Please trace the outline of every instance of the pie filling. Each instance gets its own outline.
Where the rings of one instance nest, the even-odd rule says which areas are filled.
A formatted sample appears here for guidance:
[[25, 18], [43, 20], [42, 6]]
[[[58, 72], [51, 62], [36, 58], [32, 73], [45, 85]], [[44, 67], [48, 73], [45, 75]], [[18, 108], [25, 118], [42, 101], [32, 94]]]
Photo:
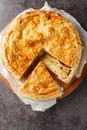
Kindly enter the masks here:
[[65, 83], [67, 83], [68, 80], [69, 82], [74, 75], [71, 75], [72, 69], [72, 68], [63, 63], [58, 60], [55, 59], [55, 58], [48, 54], [45, 54], [42, 58], [43, 63], [45, 64], [47, 68], [51, 70], [56, 76], [57, 74], [57, 77]]

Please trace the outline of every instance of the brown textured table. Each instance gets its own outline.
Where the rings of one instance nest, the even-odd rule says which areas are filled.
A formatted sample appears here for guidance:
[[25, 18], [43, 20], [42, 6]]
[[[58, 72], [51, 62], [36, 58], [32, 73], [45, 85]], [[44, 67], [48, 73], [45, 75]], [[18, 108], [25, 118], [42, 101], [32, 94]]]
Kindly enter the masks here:
[[[61, 100], [54, 106], [48, 110], [47, 109], [44, 113], [42, 112], [38, 112], [32, 111], [31, 107], [29, 105], [27, 106], [21, 102], [19, 98], [9, 90], [3, 82], [4, 81], [0, 80], [0, 130], [87, 130], [87, 74], [83, 81], [79, 86], [73, 93]], [[37, 8], [39, 8], [43, 6], [45, 0], [0, 0], [0, 32], [8, 22], [18, 14], [22, 11], [30, 7]], [[60, 9], [63, 9], [73, 15], [80, 23], [87, 32], [87, 1], [85, 0], [47, 0], [52, 7], [56, 7]]]

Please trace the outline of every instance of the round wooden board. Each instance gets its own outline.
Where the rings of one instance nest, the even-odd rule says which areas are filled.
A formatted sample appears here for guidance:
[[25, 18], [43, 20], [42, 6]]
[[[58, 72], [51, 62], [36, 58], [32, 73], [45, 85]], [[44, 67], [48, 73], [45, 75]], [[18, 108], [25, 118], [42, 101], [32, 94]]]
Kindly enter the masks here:
[[[74, 80], [74, 81], [70, 86], [66, 88], [61, 98], [57, 98], [58, 100], [65, 97], [66, 96], [73, 92], [79, 85], [81, 83], [87, 72], [87, 64], [86, 64], [83, 69], [81, 77]], [[12, 91], [13, 91], [12, 87], [11, 86], [4, 76], [1, 74], [0, 73], [0, 77], [8, 88]]]

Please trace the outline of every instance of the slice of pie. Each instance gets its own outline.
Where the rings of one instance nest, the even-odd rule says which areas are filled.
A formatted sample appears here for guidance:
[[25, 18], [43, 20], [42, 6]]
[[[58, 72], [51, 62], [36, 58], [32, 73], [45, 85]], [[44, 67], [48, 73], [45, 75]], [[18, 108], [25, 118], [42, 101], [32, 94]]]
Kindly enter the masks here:
[[19, 91], [19, 95], [22, 96], [34, 99], [45, 100], [51, 99], [59, 97], [61, 97], [63, 92], [62, 89], [62, 87], [61, 87], [55, 82], [46, 68], [42, 62], [39, 62], [39, 63], [28, 78], [24, 85]]

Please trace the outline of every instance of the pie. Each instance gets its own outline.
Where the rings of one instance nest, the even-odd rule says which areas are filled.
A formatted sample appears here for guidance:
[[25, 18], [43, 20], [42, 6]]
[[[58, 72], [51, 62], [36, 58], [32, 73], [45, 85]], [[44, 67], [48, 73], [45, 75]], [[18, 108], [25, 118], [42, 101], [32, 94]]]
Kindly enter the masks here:
[[[61, 92], [58, 87], [56, 87], [55, 81], [54, 81], [46, 68], [46, 67], [56, 75], [62, 82], [67, 83], [71, 82], [80, 63], [82, 52], [82, 45], [79, 34], [78, 33], [74, 27], [71, 22], [70, 22], [62, 16], [60, 14], [50, 11], [35, 10], [30, 12], [25, 13], [18, 17], [13, 20], [5, 36], [4, 35], [3, 46], [3, 61], [5, 65], [11, 74], [18, 79], [20, 79], [20, 78], [29, 66], [33, 65], [32, 64], [37, 58], [40, 53], [40, 52], [44, 50], [44, 52], [42, 56], [29, 75], [28, 78], [24, 84], [23, 88], [21, 89], [22, 95], [36, 99], [50, 99], [59, 95], [61, 95]], [[48, 79], [44, 81], [43, 86], [40, 82], [43, 78], [47, 77], [48, 74], [49, 80]], [[47, 83], [46, 89], [42, 89], [46, 82]], [[40, 90], [43, 90], [42, 94], [38, 95]], [[51, 82], [52, 80], [52, 86], [55, 86], [54, 87], [50, 87]], [[38, 82], [38, 87], [34, 87], [37, 86], [36, 82]], [[40, 69], [42, 72], [44, 73], [40, 73]], [[35, 78], [36, 75], [36, 80]]]

